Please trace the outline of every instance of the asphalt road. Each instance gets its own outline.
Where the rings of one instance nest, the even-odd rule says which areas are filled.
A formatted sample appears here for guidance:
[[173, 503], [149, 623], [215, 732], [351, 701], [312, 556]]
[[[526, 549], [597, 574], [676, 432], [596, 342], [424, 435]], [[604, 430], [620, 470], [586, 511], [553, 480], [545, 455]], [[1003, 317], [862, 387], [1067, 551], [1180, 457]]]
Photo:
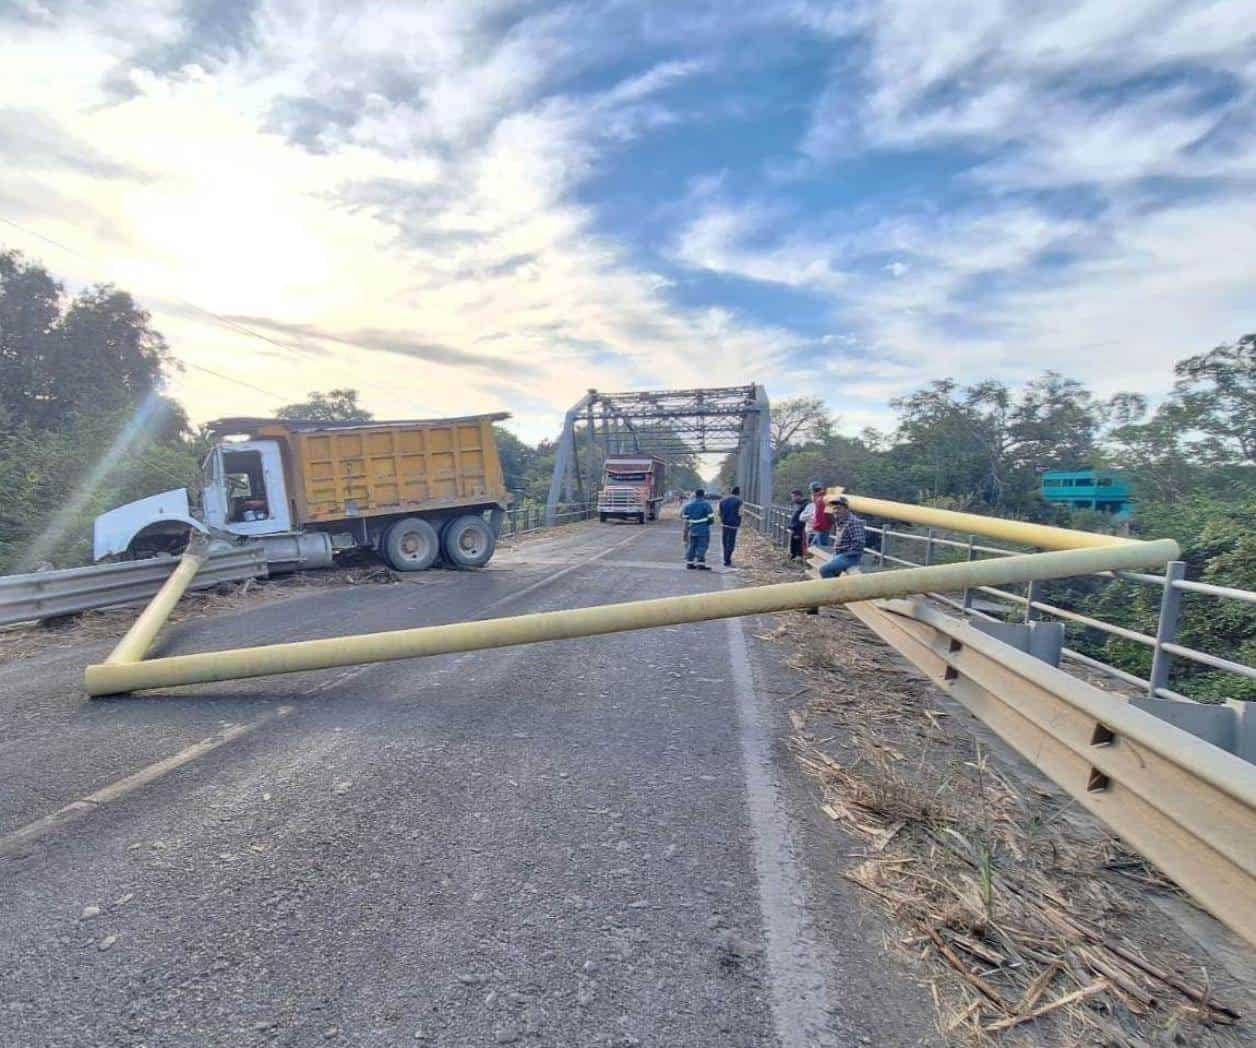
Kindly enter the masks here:
[[[801, 1046], [930, 1044], [936, 1040], [926, 995], [883, 954], [880, 929], [837, 876], [845, 843], [817, 820], [812, 799], [785, 746], [784, 696], [797, 688], [757, 645], [753, 625], [734, 621], [262, 679], [91, 703], [79, 691], [83, 666], [105, 655], [109, 644], [86, 645], [0, 666], [0, 1046], [490, 1045]], [[171, 627], [158, 652], [198, 651], [720, 589], [736, 576], [684, 571], [675, 523], [646, 526], [595, 526], [533, 541], [475, 573], [430, 571], [398, 585], [336, 588]]]

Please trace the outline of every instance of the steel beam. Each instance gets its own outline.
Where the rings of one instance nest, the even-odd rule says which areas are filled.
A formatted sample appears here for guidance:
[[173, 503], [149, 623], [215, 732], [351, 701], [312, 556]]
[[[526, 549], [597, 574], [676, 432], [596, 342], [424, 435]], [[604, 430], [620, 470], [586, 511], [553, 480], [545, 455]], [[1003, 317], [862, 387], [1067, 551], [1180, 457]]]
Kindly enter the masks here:
[[148, 652], [161, 628], [208, 558], [206, 543], [194, 541], [182, 556], [178, 565], [116, 646], [106, 661], [111, 664], [140, 662]]
[[555, 449], [555, 463], [546, 503], [545, 520], [547, 525], [552, 526], [556, 517], [558, 504], [562, 499], [564, 485], [569, 484], [569, 478], [572, 467], [575, 447], [575, 421], [596, 398], [596, 391], [591, 391], [567, 412], [564, 419], [564, 425]]
[[84, 684], [89, 695], [109, 695], [145, 689], [227, 680], [600, 635], [664, 626], [927, 592], [960, 590], [966, 585], [1003, 585], [1015, 582], [1158, 566], [1179, 556], [1178, 546], [1171, 539], [965, 563], [724, 591], [372, 634], [162, 658], [134, 664], [104, 663], [87, 667]]
[[1124, 545], [1137, 541], [1122, 537], [952, 511], [854, 495], [839, 487], [829, 489], [829, 497], [844, 496], [853, 511], [872, 516], [930, 526], [961, 533], [978, 534], [1041, 549], [1056, 550]]

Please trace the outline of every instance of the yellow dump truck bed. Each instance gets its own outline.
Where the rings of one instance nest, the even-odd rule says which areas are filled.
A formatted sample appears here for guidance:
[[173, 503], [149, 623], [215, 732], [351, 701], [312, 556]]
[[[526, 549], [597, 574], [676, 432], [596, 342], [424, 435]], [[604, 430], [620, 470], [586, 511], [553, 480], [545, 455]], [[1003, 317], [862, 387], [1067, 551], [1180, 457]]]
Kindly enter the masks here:
[[328, 423], [254, 419], [228, 419], [210, 424], [219, 433], [245, 433], [252, 439], [275, 439], [282, 445], [285, 475], [296, 525], [413, 511], [417, 512], [447, 508], [505, 506], [509, 501], [492, 424], [510, 416], [499, 413], [446, 419], [356, 423]]

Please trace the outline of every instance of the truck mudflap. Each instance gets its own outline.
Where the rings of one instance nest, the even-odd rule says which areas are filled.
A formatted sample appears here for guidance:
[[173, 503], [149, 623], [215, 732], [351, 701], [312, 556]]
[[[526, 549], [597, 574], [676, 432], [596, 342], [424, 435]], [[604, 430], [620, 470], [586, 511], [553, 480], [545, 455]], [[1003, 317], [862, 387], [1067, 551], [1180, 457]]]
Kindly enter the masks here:
[[123, 505], [98, 516], [93, 523], [93, 557], [96, 561], [127, 553], [135, 539], [142, 534], [178, 536], [190, 530], [204, 534], [210, 533], [204, 525], [191, 516], [186, 489], [174, 489]]

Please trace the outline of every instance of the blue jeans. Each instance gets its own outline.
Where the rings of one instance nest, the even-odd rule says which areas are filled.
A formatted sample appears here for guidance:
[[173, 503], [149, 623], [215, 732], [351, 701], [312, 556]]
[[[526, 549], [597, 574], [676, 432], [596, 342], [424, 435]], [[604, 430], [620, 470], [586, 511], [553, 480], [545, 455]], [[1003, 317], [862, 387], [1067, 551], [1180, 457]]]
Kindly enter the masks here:
[[813, 532], [811, 538], [811, 545], [825, 547], [832, 545], [832, 537], [831, 533], [823, 532]]
[[690, 528], [689, 539], [685, 560], [689, 563], [704, 563], [710, 540], [710, 533], [709, 528], [700, 529]]
[[822, 578], [834, 578], [842, 574], [851, 568], [860, 564], [862, 557], [862, 552], [851, 552], [838, 554], [819, 568], [819, 573]]

